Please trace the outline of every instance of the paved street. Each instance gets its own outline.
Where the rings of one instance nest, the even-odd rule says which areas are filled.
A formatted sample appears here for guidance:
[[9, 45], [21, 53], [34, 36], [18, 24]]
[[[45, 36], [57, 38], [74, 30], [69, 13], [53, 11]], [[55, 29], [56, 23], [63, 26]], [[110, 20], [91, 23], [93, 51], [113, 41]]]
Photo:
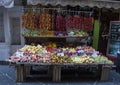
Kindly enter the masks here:
[[46, 81], [42, 82], [41, 81], [37, 82], [39, 81], [35, 82], [31, 81], [22, 83], [16, 83], [15, 80], [15, 71], [13, 66], [1, 65], [0, 66], [0, 85], [120, 85], [120, 75], [113, 70], [112, 72], [111, 70], [109, 81], [106, 82], [94, 81], [85, 80], [77, 82], [73, 82], [68, 80], [67, 82], [57, 82], [59, 83], [52, 82], [48, 81], [50, 82], [44, 82]]

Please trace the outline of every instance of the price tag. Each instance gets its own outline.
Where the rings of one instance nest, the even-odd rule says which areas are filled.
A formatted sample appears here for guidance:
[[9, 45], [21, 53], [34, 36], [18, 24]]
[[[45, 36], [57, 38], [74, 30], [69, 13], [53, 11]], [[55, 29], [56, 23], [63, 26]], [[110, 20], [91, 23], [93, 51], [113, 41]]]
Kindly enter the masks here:
[[23, 56], [24, 52], [16, 52], [16, 56], [20, 57]]

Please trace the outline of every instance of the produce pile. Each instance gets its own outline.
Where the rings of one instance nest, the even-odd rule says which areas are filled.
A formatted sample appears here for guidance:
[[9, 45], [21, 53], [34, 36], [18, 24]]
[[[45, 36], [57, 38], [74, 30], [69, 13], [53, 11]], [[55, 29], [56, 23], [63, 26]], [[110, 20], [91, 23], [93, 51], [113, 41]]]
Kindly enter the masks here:
[[61, 64], [64, 63], [85, 63], [89, 64], [94, 63], [105, 63], [112, 64], [112, 61], [108, 60], [107, 57], [103, 56], [104, 55], [99, 55], [99, 52], [95, 51], [92, 47], [88, 46], [78, 46], [75, 48], [63, 48], [65, 47], [61, 48], [55, 48], [39, 45], [35, 46], [31, 45], [25, 45], [24, 47], [18, 50], [8, 59], [7, 60], [7, 61], [12, 62], [30, 62], [45, 63]]
[[36, 30], [24, 29], [23, 35], [26, 36], [31, 36], [44, 37], [49, 37], [60, 36], [58, 37], [63, 36], [61, 37], [70, 36], [76, 37], [74, 36], [79, 37], [86, 37], [90, 35], [85, 31], [79, 30], [74, 30], [66, 32], [56, 31], [41, 31], [34, 29]]

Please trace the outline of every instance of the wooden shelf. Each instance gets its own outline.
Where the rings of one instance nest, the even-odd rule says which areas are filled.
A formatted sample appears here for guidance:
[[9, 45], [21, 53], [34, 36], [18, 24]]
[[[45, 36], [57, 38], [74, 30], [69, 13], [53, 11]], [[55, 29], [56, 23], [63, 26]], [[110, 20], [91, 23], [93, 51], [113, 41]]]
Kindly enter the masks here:
[[27, 36], [23, 35], [23, 37], [28, 38], [87, 38], [89, 36]]

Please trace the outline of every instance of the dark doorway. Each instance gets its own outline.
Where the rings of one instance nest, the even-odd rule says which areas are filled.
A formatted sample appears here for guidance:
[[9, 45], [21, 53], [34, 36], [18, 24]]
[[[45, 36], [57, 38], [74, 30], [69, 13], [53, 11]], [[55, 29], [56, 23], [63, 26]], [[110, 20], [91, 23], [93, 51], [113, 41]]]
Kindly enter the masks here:
[[101, 24], [100, 28], [100, 32], [99, 36], [100, 34], [99, 39], [98, 50], [105, 55], [106, 55], [107, 48], [108, 38], [110, 37], [104, 37], [101, 35], [108, 35], [109, 34], [110, 22], [111, 21], [118, 21], [119, 19], [119, 13], [115, 12], [112, 11], [114, 10], [108, 9], [103, 11], [102, 9], [100, 19]]

